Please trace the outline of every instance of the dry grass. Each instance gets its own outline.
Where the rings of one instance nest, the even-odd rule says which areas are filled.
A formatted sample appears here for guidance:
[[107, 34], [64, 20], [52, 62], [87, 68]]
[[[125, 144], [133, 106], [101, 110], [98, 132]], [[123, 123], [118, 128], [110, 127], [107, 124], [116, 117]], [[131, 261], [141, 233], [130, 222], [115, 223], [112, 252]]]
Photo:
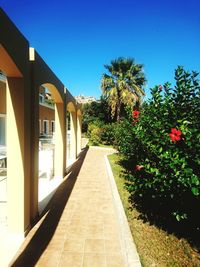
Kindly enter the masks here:
[[140, 218], [140, 214], [129, 202], [129, 194], [124, 187], [125, 181], [122, 175], [123, 168], [118, 164], [119, 158], [118, 154], [114, 154], [109, 156], [109, 160], [115, 177], [118, 190], [120, 194], [133, 236], [135, 242], [140, 256], [141, 262], [143, 267], [200, 267], [200, 255], [184, 238], [179, 239], [174, 234], [169, 234], [161, 229], [160, 229], [154, 225], [150, 225], [149, 221], [145, 222]]

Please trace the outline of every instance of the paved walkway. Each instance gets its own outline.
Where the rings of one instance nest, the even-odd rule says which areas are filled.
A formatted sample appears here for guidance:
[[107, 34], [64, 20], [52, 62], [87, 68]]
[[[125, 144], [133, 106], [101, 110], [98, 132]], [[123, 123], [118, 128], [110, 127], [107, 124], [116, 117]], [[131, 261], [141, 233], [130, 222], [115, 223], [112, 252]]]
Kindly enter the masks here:
[[[117, 267], [137, 267], [141, 266], [135, 247], [130, 236], [127, 236], [127, 226], [125, 226], [125, 235], [123, 231], [124, 227], [123, 215], [119, 214], [119, 203], [116, 205], [116, 196], [113, 190], [113, 182], [109, 174], [106, 164], [105, 156], [111, 153], [112, 150], [90, 147], [88, 151], [84, 150], [76, 163], [71, 169], [67, 177], [59, 187], [46, 209], [44, 211], [41, 219], [32, 229], [29, 233], [13, 261], [9, 266], [32, 267], [30, 266], [47, 267]], [[129, 243], [127, 246], [127, 239]]]

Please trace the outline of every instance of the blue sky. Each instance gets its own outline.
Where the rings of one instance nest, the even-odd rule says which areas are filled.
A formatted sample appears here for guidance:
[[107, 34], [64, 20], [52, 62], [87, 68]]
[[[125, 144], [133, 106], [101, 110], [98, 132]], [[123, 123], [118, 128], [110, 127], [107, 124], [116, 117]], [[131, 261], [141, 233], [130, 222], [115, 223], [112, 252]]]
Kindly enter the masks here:
[[36, 1], [24, 0], [0, 0], [0, 5], [28, 40], [31, 46], [35, 48], [41, 56], [74, 96], [81, 94], [99, 98], [101, 94], [100, 84], [102, 75], [105, 71], [104, 65], [109, 64], [111, 60], [120, 56], [127, 57], [133, 57], [137, 63], [144, 63], [144, 71], [148, 82], [145, 89], [148, 98], [149, 96], [149, 89], [155, 85], [162, 84], [167, 81], [173, 82], [174, 72], [177, 65], [182, 65], [188, 70], [195, 70], [200, 72], [200, 0], [101, 0], [97, 1], [93, 0], [60, 0], [55, 1], [45, 0]]

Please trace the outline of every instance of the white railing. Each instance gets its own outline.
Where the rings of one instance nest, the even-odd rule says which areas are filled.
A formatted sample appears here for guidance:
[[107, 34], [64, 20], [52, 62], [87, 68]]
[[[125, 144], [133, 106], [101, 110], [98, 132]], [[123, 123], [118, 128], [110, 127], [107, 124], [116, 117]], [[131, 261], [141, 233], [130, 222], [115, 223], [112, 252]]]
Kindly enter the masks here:
[[1, 180], [6, 178], [7, 176], [7, 156], [6, 147], [4, 146], [0, 146], [0, 178]]
[[39, 145], [39, 178], [46, 178], [50, 179], [53, 178], [54, 174], [54, 156], [55, 146], [52, 138], [40, 138]]

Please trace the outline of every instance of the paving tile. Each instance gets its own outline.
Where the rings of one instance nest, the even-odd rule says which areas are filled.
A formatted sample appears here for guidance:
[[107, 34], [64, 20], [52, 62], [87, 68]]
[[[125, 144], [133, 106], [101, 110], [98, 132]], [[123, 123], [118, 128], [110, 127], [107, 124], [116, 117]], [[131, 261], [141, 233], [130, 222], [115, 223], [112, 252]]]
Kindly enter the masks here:
[[85, 253], [105, 253], [105, 243], [103, 239], [86, 239], [85, 242], [85, 247], [84, 249]]
[[54, 236], [54, 237], [48, 244], [46, 248], [48, 250], [61, 251], [63, 249], [64, 243], [64, 239], [61, 239], [56, 236]]
[[114, 227], [114, 224], [113, 226], [109, 225], [110, 226], [104, 225], [104, 233], [105, 239], [119, 239], [119, 233], [120, 229], [118, 227]]
[[85, 213], [81, 213], [83, 214], [77, 212], [76, 214], [75, 211], [71, 218], [71, 222], [73, 220], [77, 220], [78, 221], [79, 220], [80, 221], [84, 219], [85, 217]]
[[64, 251], [65, 251], [77, 253], [83, 253], [84, 251], [85, 239], [67, 239], [64, 244], [63, 252]]
[[64, 238], [66, 233], [67, 233], [68, 228], [67, 225], [62, 225], [61, 227], [61, 225], [57, 228], [56, 229], [54, 233], [54, 235], [55, 235], [63, 239]]
[[116, 255], [116, 253], [120, 254], [122, 252], [121, 247], [120, 240], [118, 239], [109, 239], [111, 240], [105, 239], [105, 250], [107, 254], [111, 254], [115, 253]]
[[108, 203], [109, 204], [102, 204], [99, 208], [100, 211], [107, 214], [107, 213], [110, 214], [115, 214], [114, 208], [112, 204]]
[[118, 225], [118, 223], [115, 215], [113, 214], [111, 215], [106, 215], [103, 217], [104, 223], [105, 225], [109, 226], [110, 225], [114, 225], [116, 228]]
[[102, 215], [101, 214], [95, 215], [94, 213], [94, 215], [90, 213], [89, 215], [88, 213], [88, 217], [87, 220], [88, 224], [92, 224], [99, 223], [102, 225], [104, 224], [104, 220]]
[[97, 224], [92, 224], [87, 226], [87, 232], [86, 237], [89, 239], [104, 239], [104, 232], [103, 225], [99, 223], [95, 223]]
[[68, 229], [75, 227], [82, 227], [80, 226], [86, 227], [88, 224], [88, 220], [89, 219], [85, 218], [80, 219], [82, 218], [75, 219], [77, 218], [72, 218], [68, 226]]
[[86, 253], [84, 254], [83, 263], [83, 267], [106, 267], [106, 259], [105, 254], [93, 253]]
[[71, 227], [70, 227], [67, 233], [67, 238], [70, 239], [79, 239], [86, 238], [87, 234], [87, 228], [82, 226], [77, 227], [75, 226]]
[[73, 214], [74, 213], [66, 208], [62, 214], [61, 216], [65, 219], [66, 222], [70, 220]]
[[52, 251], [54, 252], [50, 251], [46, 251], [46, 253], [40, 257], [35, 266], [38, 267], [53, 267], [57, 266], [60, 260], [60, 252]]
[[108, 267], [125, 267], [125, 264], [123, 259], [122, 254], [118, 254], [114, 253], [116, 254], [106, 254], [106, 262]]
[[83, 254], [81, 253], [64, 252], [63, 252], [61, 256], [59, 264], [56, 266], [61, 267], [82, 267], [83, 258]]

